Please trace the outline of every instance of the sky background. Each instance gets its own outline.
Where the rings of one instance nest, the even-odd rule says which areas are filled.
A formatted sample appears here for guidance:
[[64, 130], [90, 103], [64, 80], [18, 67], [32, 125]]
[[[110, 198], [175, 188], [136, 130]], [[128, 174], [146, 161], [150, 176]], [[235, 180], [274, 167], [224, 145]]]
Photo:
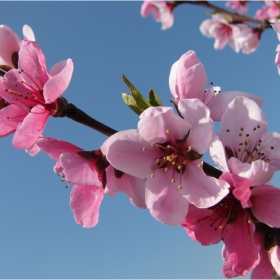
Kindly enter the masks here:
[[[36, 38], [46, 56], [48, 69], [61, 60], [72, 58], [74, 65], [74, 73], [70, 84], [63, 97], [93, 117], [117, 130], [123, 130], [137, 127], [138, 117], [122, 101], [121, 92], [130, 92], [121, 79], [122, 72], [146, 97], [151, 87], [157, 92], [165, 105], [169, 106], [171, 97], [168, 81], [171, 65], [189, 50], [194, 50], [206, 69], [209, 85], [211, 81], [223, 91], [237, 90], [260, 95], [264, 100], [263, 110], [266, 115], [270, 131], [279, 131], [280, 80], [274, 60], [278, 38], [273, 30], [266, 31], [256, 52], [249, 55], [235, 52], [227, 46], [224, 50], [217, 51], [213, 49], [214, 40], [204, 37], [199, 30], [200, 22], [209, 17], [204, 13], [211, 10], [184, 4], [174, 11], [175, 20], [173, 28], [163, 31], [160, 24], [155, 22], [151, 16], [143, 20], [140, 14], [141, 2], [1, 2], [0, 16], [2, 24], [8, 25], [22, 37], [22, 25], [27, 24], [33, 28]], [[192, 241], [181, 227], [172, 227], [156, 221], [147, 210], [141, 210], [133, 206], [124, 194], [119, 193], [115, 197], [105, 196], [101, 206], [99, 223], [95, 228], [85, 229], [75, 223], [69, 204], [70, 188], [66, 189], [65, 185], [53, 171], [54, 161], [42, 152], [33, 158], [21, 150], [17, 150], [11, 145], [12, 136], [1, 139], [0, 162], [0, 278], [223, 278], [221, 271], [222, 264], [221, 251], [222, 244], [206, 247]], [[70, 142], [86, 150], [97, 150], [107, 137], [65, 118], [59, 119], [50, 118], [43, 135]], [[254, 2], [249, 12], [253, 15], [260, 4]], [[277, 174], [272, 181], [278, 188], [280, 178]], [[224, 7], [224, 2], [215, 3]], [[211, 160], [206, 156], [206, 162]]]

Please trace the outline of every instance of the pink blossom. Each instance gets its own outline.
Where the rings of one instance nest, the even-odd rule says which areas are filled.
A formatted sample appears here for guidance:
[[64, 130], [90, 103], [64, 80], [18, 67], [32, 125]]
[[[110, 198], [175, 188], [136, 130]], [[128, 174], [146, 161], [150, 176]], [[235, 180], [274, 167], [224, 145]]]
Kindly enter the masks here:
[[162, 24], [162, 28], [163, 30], [172, 27], [174, 20], [173, 14], [172, 9], [173, 11], [173, 6], [172, 4], [165, 1], [144, 1], [141, 8], [141, 13], [142, 17], [146, 17], [150, 14], [152, 13], [154, 18], [156, 22], [161, 22]]
[[263, 1], [265, 2], [265, 6], [258, 10], [257, 11], [254, 17], [257, 19], [262, 20], [266, 19], [272, 22], [274, 22], [280, 14], [280, 8], [279, 10], [280, 2], [280, 1]]
[[169, 84], [170, 90], [175, 99], [176, 102], [182, 99], [197, 98], [201, 100], [205, 105], [209, 107], [211, 114], [211, 118], [215, 121], [220, 121], [223, 114], [227, 107], [230, 102], [238, 96], [245, 96], [255, 101], [260, 105], [262, 104], [262, 99], [259, 97], [252, 94], [236, 91], [225, 92], [221, 93], [219, 87], [211, 87], [207, 90], [205, 90], [207, 80], [207, 76], [203, 65], [197, 57], [194, 51], [191, 50], [181, 56], [179, 60], [174, 63], [171, 68], [169, 79]]
[[[279, 76], [280, 74], [280, 44], [279, 44], [276, 49], [277, 53], [275, 59], [275, 64], [277, 65], [278, 71]], [[272, 24], [273, 29], [277, 32], [277, 36], [280, 41], [280, 22], [276, 22], [278, 23]]]
[[260, 28], [254, 28], [254, 29], [248, 25], [249, 26], [244, 25], [244, 27], [240, 33], [239, 36], [236, 37], [236, 40], [240, 46], [240, 47], [244, 54], [249, 54], [255, 51], [259, 45], [261, 34], [264, 31]]
[[18, 69], [13, 69], [7, 72], [3, 78], [3, 87], [0, 88], [0, 95], [10, 104], [23, 105], [29, 108], [29, 112], [17, 128], [13, 140], [13, 144], [16, 148], [23, 149], [27, 149], [34, 144], [44, 129], [48, 117], [55, 114], [57, 110], [57, 100], [62, 93], [66, 90], [72, 76], [73, 68], [73, 64], [71, 59], [60, 62], [52, 67], [49, 75], [46, 66], [45, 57], [39, 46], [36, 42], [27, 41], [23, 41], [19, 54]]
[[215, 137], [209, 150], [213, 160], [223, 171], [229, 171], [239, 176], [248, 180], [250, 186], [255, 186], [259, 184], [264, 184], [270, 181], [275, 171], [280, 169], [280, 134], [275, 132], [267, 133], [267, 123], [264, 114], [258, 105], [253, 101], [244, 97], [238, 97], [229, 104], [222, 118], [219, 137]]
[[146, 176], [151, 175], [147, 180], [146, 187], [146, 204], [152, 215], [160, 221], [172, 225], [179, 225], [183, 220], [188, 210], [189, 201], [197, 206], [204, 208], [215, 204], [228, 193], [227, 186], [225, 182], [206, 176], [201, 168], [202, 164], [201, 157], [207, 150], [214, 134], [213, 129], [213, 123], [209, 116], [209, 110], [202, 102], [197, 99], [179, 100], [178, 106], [180, 113], [184, 119], [175, 114], [171, 107], [151, 107], [145, 110], [140, 116], [140, 120], [138, 124], [138, 130], [130, 130], [119, 132], [110, 137], [101, 147], [102, 152], [106, 155], [107, 160], [117, 169], [136, 177], [144, 179]]
[[200, 30], [204, 36], [210, 37], [214, 37], [215, 39], [214, 48], [217, 49], [223, 49], [227, 43], [228, 44], [237, 52], [239, 52], [240, 48], [239, 44], [238, 43], [235, 39], [239, 36], [241, 31], [247, 25], [241, 24], [233, 24], [229, 23], [222, 15], [217, 14], [212, 16], [214, 18], [203, 21], [200, 27]]
[[199, 209], [192, 205], [190, 208], [185, 220], [182, 225], [193, 240], [200, 242], [204, 246], [218, 243], [222, 240], [225, 245], [223, 251], [223, 257], [225, 262], [223, 268], [223, 272], [226, 277], [234, 277], [240, 275], [245, 276], [249, 270], [254, 269], [260, 260], [260, 251], [261, 247], [257, 239], [255, 240], [256, 223], [260, 222], [267, 224], [271, 227], [279, 227], [280, 223], [280, 218], [278, 214], [280, 210], [280, 190], [271, 185], [260, 185], [253, 187], [249, 185], [250, 181], [228, 172], [224, 172], [220, 178], [227, 181], [230, 185], [230, 193], [216, 205], [208, 209]]
[[105, 193], [112, 195], [119, 191], [126, 193], [132, 203], [136, 206], [143, 209], [146, 208], [144, 196], [145, 186], [145, 181], [125, 174], [119, 174], [118, 179], [115, 175], [114, 169], [106, 160], [100, 150], [88, 152], [67, 142], [50, 138], [42, 137], [37, 140], [38, 146], [51, 157], [57, 161], [54, 168], [55, 172], [62, 176], [62, 181], [67, 181], [74, 185], [70, 197], [70, 206], [73, 212], [74, 216], [76, 222], [84, 227], [92, 227], [97, 224], [99, 216], [99, 209]]
[[[12, 68], [17, 68], [18, 58], [18, 54], [17, 54], [20, 49], [21, 43], [19, 36], [9, 27], [5, 25], [0, 25], [0, 69], [4, 68], [5, 70], [5, 67], [7, 71], [7, 66], [11, 67]], [[23, 30], [24, 39], [27, 40], [31, 41], [35, 41], [35, 37], [33, 32], [31, 28], [27, 25], [24, 25]]]
[[238, 12], [242, 14], [246, 14], [248, 10], [248, 6], [246, 1], [238, 1], [234, 0], [236, 1], [228, 1], [226, 2], [226, 6], [227, 6], [233, 9], [238, 10]]

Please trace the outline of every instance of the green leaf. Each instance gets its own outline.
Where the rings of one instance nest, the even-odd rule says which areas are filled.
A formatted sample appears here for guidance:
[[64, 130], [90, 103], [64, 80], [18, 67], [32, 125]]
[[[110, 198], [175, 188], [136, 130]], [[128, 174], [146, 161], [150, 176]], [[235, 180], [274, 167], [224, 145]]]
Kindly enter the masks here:
[[130, 95], [126, 93], [122, 93], [122, 97], [126, 105], [132, 109], [135, 113], [139, 115], [141, 114], [143, 110], [140, 109], [136, 103], [133, 97]]
[[138, 108], [139, 108], [143, 111], [148, 108], [152, 106], [151, 105], [145, 98], [131, 83], [122, 73], [122, 78], [124, 82], [129, 88], [132, 94], [132, 96], [134, 100], [138, 106]]
[[159, 97], [153, 89], [151, 89], [148, 95], [149, 95], [149, 101], [152, 106], [163, 106], [163, 104]]

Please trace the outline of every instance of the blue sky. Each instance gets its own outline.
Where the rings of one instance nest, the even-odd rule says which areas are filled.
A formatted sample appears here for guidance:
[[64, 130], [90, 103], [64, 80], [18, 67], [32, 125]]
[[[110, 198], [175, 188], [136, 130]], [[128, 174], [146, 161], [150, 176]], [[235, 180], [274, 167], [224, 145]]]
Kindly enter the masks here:
[[[166, 106], [170, 106], [171, 95], [168, 84], [168, 79], [171, 66], [181, 55], [189, 50], [194, 50], [206, 69], [208, 82], [221, 87], [223, 91], [238, 90], [259, 95], [264, 99], [263, 109], [269, 124], [269, 131], [279, 131], [280, 78], [274, 63], [275, 51], [278, 41], [276, 34], [273, 30], [266, 31], [256, 52], [250, 55], [238, 54], [227, 46], [224, 50], [217, 51], [213, 49], [214, 40], [204, 37], [199, 30], [200, 23], [208, 17], [204, 14], [208, 9], [188, 5], [182, 6], [174, 11], [175, 19], [174, 26], [165, 32], [160, 29], [161, 25], [150, 17], [143, 19], [140, 15], [141, 2], [1, 2], [0, 18], [2, 24], [8, 25], [22, 37], [22, 25], [27, 24], [33, 28], [37, 40], [46, 56], [48, 69], [61, 60], [72, 58], [74, 65], [74, 73], [69, 87], [63, 96], [69, 101], [92, 116], [117, 130], [123, 130], [137, 127], [138, 116], [125, 106], [120, 93], [129, 91], [120, 78], [122, 73], [146, 96], [152, 87], [159, 95]], [[123, 194], [119, 194], [114, 197], [106, 196], [101, 206], [99, 223], [95, 228], [85, 229], [75, 223], [69, 204], [70, 191], [53, 171], [54, 161], [41, 152], [36, 157], [31, 157], [23, 151], [16, 150], [11, 143], [12, 136], [1, 139], [0, 160], [1, 164], [0, 203], [0, 278], [223, 278], [221, 271], [222, 262], [221, 253], [221, 244], [209, 247], [204, 247], [190, 240], [182, 228], [169, 226], [156, 221], [147, 211], [135, 208]], [[57, 119], [51, 118], [48, 122], [44, 135], [70, 142], [86, 150], [98, 149], [106, 137], [68, 119]], [[279, 187], [279, 174], [272, 179], [274, 184]], [[215, 4], [224, 5], [223, 1]], [[259, 4], [253, 3], [254, 8]]]

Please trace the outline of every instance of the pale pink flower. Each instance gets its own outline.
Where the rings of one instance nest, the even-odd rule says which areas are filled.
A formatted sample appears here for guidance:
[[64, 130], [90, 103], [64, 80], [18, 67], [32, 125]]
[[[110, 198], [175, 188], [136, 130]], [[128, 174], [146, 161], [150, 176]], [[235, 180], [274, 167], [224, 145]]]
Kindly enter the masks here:
[[140, 120], [138, 124], [138, 130], [130, 130], [119, 132], [113, 135], [102, 145], [101, 150], [105, 154], [108, 161], [117, 169], [129, 174], [143, 179], [150, 175], [146, 184], [146, 204], [152, 215], [160, 221], [172, 225], [179, 225], [183, 220], [188, 210], [189, 202], [193, 203], [199, 207], [205, 208], [215, 204], [228, 193], [227, 186], [225, 182], [206, 176], [201, 168], [203, 163], [200, 158], [207, 150], [214, 134], [213, 127], [213, 122], [209, 116], [209, 110], [202, 102], [197, 99], [179, 100], [178, 106], [180, 113], [184, 119], [175, 114], [171, 107], [151, 107], [145, 110], [140, 116]]
[[18, 126], [13, 139], [13, 144], [16, 148], [23, 149], [27, 149], [34, 144], [44, 129], [48, 117], [55, 114], [57, 110], [57, 100], [61, 94], [65, 91], [68, 86], [72, 76], [73, 68], [73, 63], [71, 59], [60, 62], [52, 67], [50, 74], [48, 74], [44, 55], [39, 46], [36, 42], [27, 41], [23, 41], [22, 45], [19, 52], [19, 56], [18, 69], [13, 69], [7, 72], [3, 78], [3, 87], [0, 88], [0, 94], [9, 104], [24, 105], [30, 109], [28, 114]]
[[241, 14], [247, 14], [248, 8], [247, 1], [238, 1], [234, 0], [234, 1], [231, 0], [226, 2], [226, 6], [236, 10]]
[[[277, 53], [275, 59], [275, 64], [277, 65], [278, 71], [279, 76], [280, 74], [280, 44], [279, 44], [276, 49]], [[277, 32], [277, 36], [280, 41], [280, 22], [276, 22], [278, 23], [272, 24], [273, 29]]]
[[264, 114], [258, 105], [253, 101], [244, 97], [236, 97], [229, 105], [222, 117], [219, 137], [215, 137], [209, 150], [213, 160], [223, 171], [229, 171], [241, 177], [249, 180], [249, 185], [252, 186], [269, 182], [273, 176], [275, 171], [280, 169], [280, 134], [275, 132], [267, 133], [267, 123]]
[[200, 26], [200, 30], [204, 36], [210, 37], [214, 37], [215, 39], [214, 48], [217, 49], [223, 49], [227, 43], [228, 44], [229, 44], [231, 48], [235, 50], [235, 51], [239, 53], [240, 47], [238, 43], [235, 39], [240, 35], [241, 31], [247, 25], [243, 24], [233, 24], [229, 23], [222, 15], [217, 14], [212, 16], [214, 18], [210, 19], [204, 20]]
[[[20, 38], [19, 37], [11, 28], [5, 25], [0, 25], [0, 69], [2, 69], [4, 65], [13, 68], [17, 68], [18, 60], [18, 51], [20, 50], [21, 42]], [[35, 41], [35, 37], [33, 32], [31, 28], [27, 25], [24, 25], [23, 30], [24, 39], [27, 40], [31, 41]]]
[[240, 46], [241, 49], [244, 54], [249, 54], [255, 51], [259, 45], [261, 34], [264, 31], [260, 28], [254, 28], [254, 30], [251, 26], [243, 24], [243, 28], [240, 33], [235, 39]]
[[126, 193], [132, 204], [142, 209], [146, 208], [144, 195], [145, 191], [145, 181], [125, 174], [118, 174], [119, 179], [115, 175], [114, 169], [106, 160], [100, 150], [88, 152], [67, 142], [50, 138], [41, 137], [36, 142], [39, 147], [51, 157], [56, 160], [54, 171], [58, 174], [62, 176], [62, 181], [67, 181], [71, 184], [75, 184], [72, 189], [70, 200], [70, 206], [73, 212], [74, 216], [76, 222], [84, 227], [92, 227], [97, 224], [99, 216], [99, 209], [105, 193], [112, 195], [119, 191]]
[[152, 13], [154, 18], [156, 22], [161, 22], [162, 24], [162, 28], [163, 30], [172, 27], [174, 21], [173, 12], [173, 6], [172, 4], [165, 1], [144, 1], [141, 8], [141, 13], [142, 17], [146, 17], [150, 14]]
[[218, 243], [222, 240], [225, 245], [223, 249], [223, 257], [225, 262], [223, 268], [223, 272], [226, 277], [234, 277], [240, 275], [245, 276], [248, 272], [256, 267], [260, 260], [260, 251], [261, 247], [254, 234], [256, 230], [255, 223], [261, 222], [267, 224], [271, 227], [279, 227], [280, 223], [280, 218], [278, 214], [280, 210], [280, 190], [271, 185], [259, 185], [263, 182], [260, 179], [258, 187], [251, 187], [249, 181], [232, 173], [226, 172], [221, 175], [220, 179], [227, 181], [230, 185], [230, 193], [216, 205], [208, 209], [199, 209], [192, 205], [190, 208], [185, 220], [182, 225], [193, 240], [200, 242], [204, 246]]
[[171, 68], [169, 79], [169, 84], [170, 90], [176, 102], [182, 99], [197, 98], [203, 102], [210, 109], [211, 115], [210, 113], [211, 118], [215, 121], [220, 121], [223, 114], [227, 107], [230, 102], [238, 96], [245, 96], [253, 100], [261, 106], [263, 101], [260, 97], [252, 94], [236, 91], [224, 92], [220, 92], [220, 87], [211, 87], [207, 90], [205, 90], [207, 80], [207, 76], [203, 65], [197, 57], [194, 51], [191, 50], [181, 56], [179, 60], [174, 63]]
[[258, 10], [257, 11], [254, 17], [257, 19], [262, 20], [266, 19], [272, 22], [276, 21], [278, 16], [280, 15], [280, 8], [279, 10], [280, 5], [280, 1], [272, 1], [268, 0], [270, 1], [263, 1], [265, 2], [265, 6]]

